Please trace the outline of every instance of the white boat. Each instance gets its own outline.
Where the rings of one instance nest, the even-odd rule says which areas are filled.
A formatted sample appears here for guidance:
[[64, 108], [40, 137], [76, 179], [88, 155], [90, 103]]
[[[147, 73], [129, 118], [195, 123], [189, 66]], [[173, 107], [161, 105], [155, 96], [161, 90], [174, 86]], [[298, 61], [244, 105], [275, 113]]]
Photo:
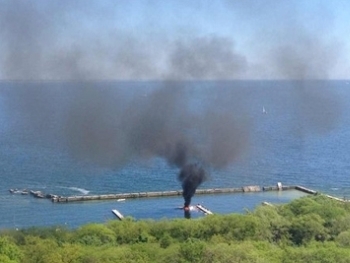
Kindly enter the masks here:
[[267, 112], [264, 106], [263, 105], [262, 112], [263, 114], [267, 114]]

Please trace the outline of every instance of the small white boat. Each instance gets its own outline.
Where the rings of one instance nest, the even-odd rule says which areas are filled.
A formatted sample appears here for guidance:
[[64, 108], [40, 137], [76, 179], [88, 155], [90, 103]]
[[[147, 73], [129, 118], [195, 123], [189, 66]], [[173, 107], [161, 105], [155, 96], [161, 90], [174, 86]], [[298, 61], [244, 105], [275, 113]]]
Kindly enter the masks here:
[[267, 112], [264, 106], [263, 105], [262, 112], [263, 114], [267, 114]]
[[121, 199], [117, 199], [117, 202], [122, 202], [127, 200], [123, 198]]
[[9, 189], [9, 192], [14, 194], [15, 193], [20, 193], [21, 191], [16, 188], [17, 189]]

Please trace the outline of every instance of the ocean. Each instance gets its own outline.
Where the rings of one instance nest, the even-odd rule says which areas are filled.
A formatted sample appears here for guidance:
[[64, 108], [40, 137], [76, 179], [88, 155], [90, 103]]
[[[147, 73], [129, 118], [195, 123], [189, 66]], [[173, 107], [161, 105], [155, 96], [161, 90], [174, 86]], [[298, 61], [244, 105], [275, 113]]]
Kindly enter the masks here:
[[[199, 188], [240, 187], [248, 185], [271, 186], [281, 182], [285, 185], [300, 185], [339, 197], [350, 198], [350, 156], [348, 151], [350, 142], [350, 87], [348, 81], [253, 81], [115, 82], [0, 82], [0, 229], [63, 225], [74, 227], [93, 222], [100, 223], [115, 219], [111, 209], [118, 209], [125, 216], [142, 219], [183, 218], [183, 211], [176, 209], [185, 203], [182, 197], [175, 197], [126, 200], [125, 202], [107, 201], [98, 201], [58, 204], [46, 199], [38, 199], [29, 195], [11, 194], [8, 189], [26, 189], [61, 195], [76, 195], [175, 190], [181, 190], [181, 184], [177, 178], [180, 169], [173, 157], [173, 141], [180, 140], [186, 142], [186, 159], [202, 164], [209, 175]], [[285, 203], [306, 194], [294, 191], [229, 194], [194, 196], [191, 204], [201, 203], [216, 213], [242, 212], [252, 209], [264, 201], [275, 203]], [[200, 212], [192, 211], [192, 218], [203, 216]]]

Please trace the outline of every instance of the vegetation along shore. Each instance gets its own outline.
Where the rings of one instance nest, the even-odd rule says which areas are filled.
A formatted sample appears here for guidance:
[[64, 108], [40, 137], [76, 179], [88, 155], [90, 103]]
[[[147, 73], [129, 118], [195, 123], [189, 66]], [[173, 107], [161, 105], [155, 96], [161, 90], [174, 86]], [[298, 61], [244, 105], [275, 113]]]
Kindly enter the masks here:
[[112, 220], [102, 224], [88, 224], [72, 230], [62, 226], [46, 228], [31, 227], [26, 229], [8, 230], [2, 230], [0, 238], [0, 261], [4, 263], [69, 263], [150, 262], [253, 262], [261, 263], [269, 262], [350, 262], [350, 204], [346, 202], [340, 202], [321, 194], [317, 194], [297, 199], [287, 204], [279, 205], [258, 206], [255, 210], [246, 212], [245, 214], [211, 215], [199, 219], [147, 220], [136, 220], [128, 217], [121, 221], [117, 220]]

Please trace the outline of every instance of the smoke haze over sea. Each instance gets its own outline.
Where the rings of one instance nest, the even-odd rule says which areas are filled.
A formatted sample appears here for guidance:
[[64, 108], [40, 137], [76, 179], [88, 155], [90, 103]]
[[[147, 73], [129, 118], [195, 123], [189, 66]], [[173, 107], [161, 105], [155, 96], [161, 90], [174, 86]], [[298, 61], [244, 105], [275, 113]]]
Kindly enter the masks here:
[[165, 2], [153, 1], [115, 1], [108, 0], [87, 2], [82, 0], [64, 1], [59, 0], [30, 2], [23, 0], [3, 0], [0, 12], [0, 32], [1, 36], [0, 53], [0, 79], [9, 80], [169, 80], [271, 79], [343, 79], [350, 78], [350, 47], [346, 37], [349, 31], [348, 14], [344, 11], [349, 9], [349, 4], [345, 1], [301, 1], [276, 2], [271, 0], [255, 1], [219, 1], [215, 4], [207, 0], [191, 3], [182, 0]]
[[[349, 125], [350, 121], [346, 113], [350, 110], [346, 81], [302, 81], [306, 91], [317, 90], [333, 94], [333, 100], [321, 107], [315, 107], [308, 113], [291, 97], [298, 82], [280, 81], [242, 81], [192, 82], [176, 83], [184, 88], [178, 99], [180, 107], [168, 115], [169, 121], [162, 119], [161, 109], [152, 111], [145, 109], [154, 109], [148, 103], [160, 90], [166, 92], [162, 82], [139, 82], [57, 83], [39, 82], [25, 83], [1, 82], [1, 114], [0, 163], [2, 168], [1, 205], [9, 213], [2, 213], [3, 222], [12, 222], [13, 217], [29, 218], [17, 211], [36, 211], [33, 218], [41, 217], [40, 210], [46, 215], [57, 210], [47, 199], [40, 203], [30, 198], [10, 195], [7, 190], [12, 188], [40, 190], [44, 192], [65, 195], [80, 195], [75, 189], [83, 189], [91, 194], [172, 190], [180, 188], [181, 184], [177, 180], [180, 169], [179, 165], [187, 158], [190, 164], [199, 163], [210, 176], [200, 187], [208, 188], [229, 187], [240, 187], [246, 185], [274, 185], [279, 181], [286, 185], [299, 184], [335, 195], [349, 195], [350, 184], [345, 175], [348, 167]], [[150, 145], [144, 138], [150, 136], [152, 144], [157, 142], [157, 137], [152, 138], [159, 128], [164, 135], [171, 135], [167, 150], [163, 156], [162, 145]], [[174, 158], [171, 150], [179, 139], [183, 142], [189, 139], [188, 154], [186, 158]], [[159, 216], [173, 216], [173, 212], [160, 209], [153, 210]], [[78, 207], [72, 205], [61, 211], [65, 218]], [[87, 93], [79, 92], [78, 85], [91, 87]], [[127, 130], [137, 124], [147, 126], [141, 130], [137, 125], [134, 132]], [[144, 119], [150, 111], [155, 115], [144, 124]], [[178, 197], [170, 207], [183, 205]], [[92, 209], [88, 213], [95, 214], [97, 206], [85, 204]], [[163, 120], [158, 128], [147, 124]], [[221, 138], [231, 140], [227, 147]], [[236, 139], [241, 147], [233, 147]], [[24, 104], [27, 98], [34, 103]], [[136, 211], [127, 214], [140, 216]], [[240, 114], [226, 117], [231, 112]], [[262, 114], [263, 105], [268, 114]], [[232, 207], [231, 201], [225, 199], [228, 205]], [[202, 198], [195, 196], [195, 203]], [[209, 148], [221, 145], [217, 150]], [[146, 213], [141, 217], [153, 217]], [[57, 216], [55, 220], [67, 220]], [[159, 136], [160, 142], [167, 138]], [[187, 117], [181, 116], [184, 112], [188, 113]], [[209, 208], [213, 208], [207, 198]], [[29, 90], [38, 92], [25, 92]]]
[[[211, 82], [162, 82], [127, 83], [123, 82], [86, 82], [10, 84], [3, 88], [5, 116], [12, 116], [15, 112], [17, 117], [11, 117], [15, 128], [26, 131], [23, 141], [30, 141], [33, 146], [37, 144], [45, 147], [55, 145], [66, 150], [76, 161], [87, 161], [106, 168], [119, 169], [134, 160], [143, 161], [151, 160], [156, 157], [163, 158], [168, 164], [181, 170], [189, 165], [196, 164], [207, 170], [206, 175], [198, 181], [203, 182], [209, 176], [209, 170], [227, 168], [241, 158], [249, 155], [252, 148], [250, 135], [257, 127], [250, 113], [250, 100], [258, 82], [231, 82], [227, 81]], [[290, 125], [289, 132], [302, 139], [313, 134], [321, 134], [326, 135], [334, 129], [342, 112], [337, 94], [328, 86], [322, 82], [308, 81], [294, 81], [292, 82], [265, 82], [265, 88], [269, 89], [269, 83], [273, 86], [277, 83], [285, 83], [282, 99], [295, 107], [291, 109], [291, 114], [297, 117], [298, 122]], [[266, 91], [272, 99], [277, 96]], [[187, 189], [186, 184], [181, 180], [182, 185]]]
[[[40, 157], [41, 163], [33, 162], [31, 149], [36, 149], [34, 155], [51, 150], [60, 156], [69, 156], [69, 162], [82, 163], [110, 171], [120, 171], [136, 163], [151, 163], [159, 159], [170, 169], [175, 169], [183, 189], [194, 189], [211, 177], [212, 172], [227, 169], [260, 154], [256, 133], [261, 120], [255, 117], [264, 105], [270, 113], [276, 103], [278, 110], [274, 113], [285, 120], [281, 132], [283, 140], [290, 136], [297, 139], [293, 147], [303, 150], [308, 137], [328, 136], [338, 129], [345, 111], [337, 82], [328, 82], [329, 79], [350, 78], [350, 47], [345, 35], [350, 31], [347, 14], [343, 14], [348, 4], [343, 1], [322, 1], [315, 7], [312, 2], [291, 1], [278, 3], [269, 0], [236, 2], [223, 0], [215, 4], [206, 0], [194, 3], [180, 0], [166, 2], [152, 1], [91, 1], [44, 1], [4, 0], [0, 12], [0, 115], [2, 122], [2, 150], [6, 156], [4, 166], [8, 171], [23, 171], [19, 167], [26, 163], [25, 175], [29, 170], [41, 175], [49, 155]], [[40, 180], [51, 181], [50, 176], [42, 175]], [[53, 166], [63, 168], [56, 158]], [[270, 144], [262, 144], [267, 152]], [[271, 140], [270, 145], [282, 142]], [[187, 177], [186, 170], [193, 176]], [[80, 177], [81, 173], [72, 176]]]

